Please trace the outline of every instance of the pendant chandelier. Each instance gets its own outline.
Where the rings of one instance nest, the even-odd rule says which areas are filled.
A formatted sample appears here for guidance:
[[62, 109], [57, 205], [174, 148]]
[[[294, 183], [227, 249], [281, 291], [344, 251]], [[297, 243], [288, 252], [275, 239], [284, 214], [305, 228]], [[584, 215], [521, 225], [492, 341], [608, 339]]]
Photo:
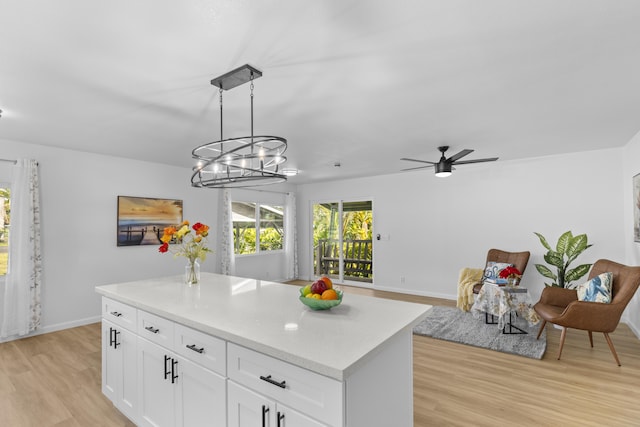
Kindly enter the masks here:
[[[287, 160], [283, 155], [287, 147], [287, 142], [285, 138], [274, 136], [254, 135], [253, 116], [253, 98], [254, 80], [262, 76], [262, 72], [247, 64], [211, 80], [211, 84], [219, 88], [220, 112], [220, 140], [208, 143], [195, 148], [192, 152], [193, 158], [197, 160], [191, 180], [192, 186], [205, 188], [235, 188], [257, 186], [284, 182], [287, 178], [280, 169], [280, 165]], [[250, 81], [251, 135], [246, 137], [223, 138], [223, 91], [232, 89]]]

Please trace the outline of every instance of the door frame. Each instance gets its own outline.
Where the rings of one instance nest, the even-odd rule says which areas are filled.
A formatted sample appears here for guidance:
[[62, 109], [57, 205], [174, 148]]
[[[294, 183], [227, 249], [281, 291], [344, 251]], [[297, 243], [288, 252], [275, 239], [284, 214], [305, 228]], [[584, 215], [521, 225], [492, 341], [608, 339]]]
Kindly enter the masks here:
[[[376, 248], [375, 217], [374, 208], [375, 202], [373, 197], [352, 197], [348, 198], [324, 199], [310, 199], [309, 210], [309, 228], [308, 232], [309, 240], [309, 257], [308, 262], [311, 280], [315, 278], [314, 259], [314, 241], [313, 237], [314, 215], [314, 205], [326, 203], [338, 203], [338, 214], [341, 219], [343, 215], [343, 203], [363, 201], [371, 201], [372, 225], [371, 231], [372, 253], [372, 270], [371, 268], [372, 279], [371, 283], [358, 281], [344, 280], [344, 263], [342, 262], [344, 255], [340, 249], [339, 275], [338, 282], [346, 285], [369, 288], [375, 286], [375, 264], [374, 260]], [[343, 228], [342, 221], [339, 221], [338, 228], [338, 237], [340, 242], [342, 242], [343, 232]]]

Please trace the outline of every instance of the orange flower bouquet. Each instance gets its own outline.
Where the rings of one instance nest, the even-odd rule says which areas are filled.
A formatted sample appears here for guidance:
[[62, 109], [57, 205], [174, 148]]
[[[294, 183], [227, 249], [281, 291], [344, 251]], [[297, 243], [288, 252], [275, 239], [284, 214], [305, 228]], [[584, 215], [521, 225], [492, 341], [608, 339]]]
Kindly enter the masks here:
[[[206, 246], [206, 239], [210, 227], [197, 221], [190, 229], [188, 220], [177, 226], [172, 226], [164, 228], [164, 232], [161, 238], [162, 244], [159, 248], [159, 252], [163, 253], [170, 252], [174, 253], [174, 257], [183, 256], [188, 259], [188, 264], [185, 268], [185, 279], [187, 284], [197, 284], [199, 280], [200, 270], [198, 260], [204, 261], [208, 252], [214, 252]], [[172, 240], [176, 242], [174, 250], [169, 244]]]

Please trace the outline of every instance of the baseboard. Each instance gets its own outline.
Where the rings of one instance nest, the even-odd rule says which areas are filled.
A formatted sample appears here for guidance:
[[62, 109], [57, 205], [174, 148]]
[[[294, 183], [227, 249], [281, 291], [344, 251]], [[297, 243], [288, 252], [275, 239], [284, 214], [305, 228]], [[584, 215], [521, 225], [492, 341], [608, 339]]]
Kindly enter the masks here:
[[634, 334], [636, 337], [640, 339], [640, 330], [633, 324], [629, 322], [626, 322], [627, 325]]
[[2, 343], [24, 338], [35, 336], [58, 331], [72, 328], [86, 325], [99, 322], [101, 321], [101, 315], [87, 318], [45, 326], [29, 334], [21, 336], [15, 336], [0, 340], [0, 343]]

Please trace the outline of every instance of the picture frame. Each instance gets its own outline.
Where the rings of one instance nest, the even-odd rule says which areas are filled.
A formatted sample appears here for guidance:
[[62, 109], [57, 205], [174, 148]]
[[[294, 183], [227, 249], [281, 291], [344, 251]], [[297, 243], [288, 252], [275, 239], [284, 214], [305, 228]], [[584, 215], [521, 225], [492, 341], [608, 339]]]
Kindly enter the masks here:
[[633, 207], [634, 231], [634, 241], [640, 243], [640, 172], [633, 177]]
[[171, 199], [125, 196], [117, 196], [117, 246], [160, 245], [164, 228], [172, 225], [176, 226], [183, 222], [183, 201], [178, 199]]

